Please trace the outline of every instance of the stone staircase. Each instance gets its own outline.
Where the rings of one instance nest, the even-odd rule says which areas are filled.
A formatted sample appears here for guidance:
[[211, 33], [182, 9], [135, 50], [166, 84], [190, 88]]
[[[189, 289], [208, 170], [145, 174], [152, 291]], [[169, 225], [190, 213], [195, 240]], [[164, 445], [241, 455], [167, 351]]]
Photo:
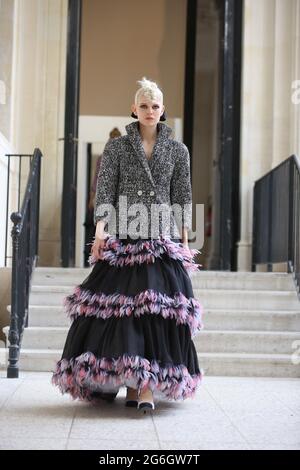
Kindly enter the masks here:
[[[281, 273], [265, 273], [202, 271], [192, 277], [194, 294], [204, 306], [204, 329], [194, 338], [200, 365], [206, 375], [286, 377], [300, 377], [300, 305], [291, 274]], [[20, 362], [20, 370], [50, 371], [54, 368], [56, 360], [60, 358], [63, 346], [70, 323], [62, 307], [62, 299], [89, 274], [90, 268], [35, 268], [32, 280], [29, 311], [29, 326], [25, 330], [23, 338]], [[4, 328], [6, 336], [9, 328]]]

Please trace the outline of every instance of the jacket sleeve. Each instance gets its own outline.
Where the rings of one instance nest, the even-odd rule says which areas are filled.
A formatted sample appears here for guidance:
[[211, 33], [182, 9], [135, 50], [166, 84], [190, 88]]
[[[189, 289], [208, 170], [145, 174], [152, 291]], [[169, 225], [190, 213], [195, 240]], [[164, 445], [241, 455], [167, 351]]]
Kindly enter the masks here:
[[111, 215], [111, 210], [107, 207], [102, 206], [105, 204], [111, 205], [115, 207], [115, 203], [117, 194], [119, 175], [119, 162], [118, 153], [113, 141], [108, 141], [105, 146], [102, 156], [101, 163], [97, 178], [94, 214], [94, 225], [100, 220], [108, 221]]
[[180, 223], [182, 227], [186, 227], [188, 230], [192, 230], [192, 193], [190, 169], [190, 157], [188, 148], [185, 144], [181, 143], [180, 147], [177, 153], [174, 167], [171, 182], [171, 192], [170, 197], [171, 201], [171, 205], [178, 205], [179, 214], [181, 215], [181, 219], [176, 216], [176, 209], [174, 213], [176, 221]]

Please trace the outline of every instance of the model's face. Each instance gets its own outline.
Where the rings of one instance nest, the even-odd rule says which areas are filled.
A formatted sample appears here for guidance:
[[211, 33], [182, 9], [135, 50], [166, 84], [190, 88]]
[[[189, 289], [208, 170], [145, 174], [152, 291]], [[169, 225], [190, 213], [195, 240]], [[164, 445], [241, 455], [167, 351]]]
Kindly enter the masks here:
[[160, 100], [151, 100], [144, 96], [140, 96], [139, 100], [137, 105], [132, 105], [132, 111], [137, 115], [139, 122], [145, 126], [156, 126], [160, 118], [160, 117], [164, 110], [164, 106]]

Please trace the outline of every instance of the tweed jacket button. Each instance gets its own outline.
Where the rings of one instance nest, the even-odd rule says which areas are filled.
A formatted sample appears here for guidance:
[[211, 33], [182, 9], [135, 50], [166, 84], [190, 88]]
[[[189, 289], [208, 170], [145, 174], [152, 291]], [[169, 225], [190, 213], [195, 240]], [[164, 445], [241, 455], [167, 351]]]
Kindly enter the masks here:
[[154, 191], [150, 191], [150, 196], [154, 196], [155, 192], [154, 194]]
[[138, 190], [137, 193], [140, 197], [141, 196], [143, 192], [142, 190]]

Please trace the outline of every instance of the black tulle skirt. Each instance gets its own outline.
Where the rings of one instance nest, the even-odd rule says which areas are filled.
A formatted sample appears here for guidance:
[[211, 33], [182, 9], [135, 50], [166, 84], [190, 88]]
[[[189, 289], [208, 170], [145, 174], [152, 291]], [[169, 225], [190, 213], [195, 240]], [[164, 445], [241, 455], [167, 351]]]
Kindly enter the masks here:
[[95, 392], [117, 392], [121, 386], [129, 386], [139, 390], [146, 386], [150, 386], [154, 396], [171, 400], [185, 399], [193, 396], [203, 377], [203, 371], [199, 367], [197, 355], [193, 341], [194, 335], [203, 328], [202, 317], [202, 305], [194, 298], [190, 275], [199, 270], [200, 265], [195, 263], [194, 257], [199, 250], [188, 250], [181, 244], [179, 239], [162, 238], [154, 239], [124, 239], [108, 236], [100, 258], [96, 259], [90, 256], [89, 262], [93, 267], [88, 277], [71, 292], [63, 301], [66, 312], [72, 320], [61, 358], [57, 363], [52, 378], [52, 383], [58, 386], [62, 393], [68, 393], [75, 399], [92, 400]]

